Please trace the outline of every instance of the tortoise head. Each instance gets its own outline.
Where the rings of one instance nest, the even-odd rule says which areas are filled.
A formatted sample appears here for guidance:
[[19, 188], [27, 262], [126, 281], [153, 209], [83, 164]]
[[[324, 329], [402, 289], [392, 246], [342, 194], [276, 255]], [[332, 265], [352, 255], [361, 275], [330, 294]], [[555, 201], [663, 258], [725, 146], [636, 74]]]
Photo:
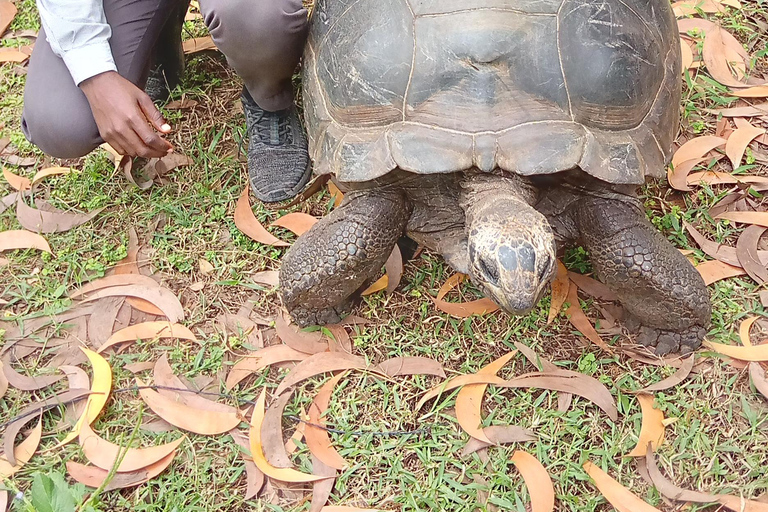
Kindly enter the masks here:
[[556, 274], [556, 245], [553, 232], [545, 217], [523, 201], [515, 198], [503, 201], [490, 201], [473, 208], [472, 215], [467, 217], [468, 227], [469, 274], [474, 283], [505, 311], [514, 315], [527, 313], [536, 305]]

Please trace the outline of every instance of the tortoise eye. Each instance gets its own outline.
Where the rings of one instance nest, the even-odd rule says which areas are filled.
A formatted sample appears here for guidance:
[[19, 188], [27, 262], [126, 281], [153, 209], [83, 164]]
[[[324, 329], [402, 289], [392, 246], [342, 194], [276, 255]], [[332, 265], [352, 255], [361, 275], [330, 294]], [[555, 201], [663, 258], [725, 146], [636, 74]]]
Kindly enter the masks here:
[[490, 283], [494, 285], [498, 285], [499, 277], [500, 277], [498, 268], [495, 262], [491, 261], [486, 258], [481, 258], [478, 263], [479, 263], [479, 269]]

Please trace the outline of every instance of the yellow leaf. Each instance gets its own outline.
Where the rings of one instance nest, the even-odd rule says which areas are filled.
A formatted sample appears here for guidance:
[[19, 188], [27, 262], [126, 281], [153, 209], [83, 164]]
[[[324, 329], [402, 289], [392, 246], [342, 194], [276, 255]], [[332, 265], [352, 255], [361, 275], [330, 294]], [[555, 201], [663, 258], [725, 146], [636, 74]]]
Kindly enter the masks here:
[[619, 483], [598, 467], [588, 460], [583, 464], [583, 468], [594, 481], [599, 490], [618, 512], [661, 512], [657, 509], [642, 500]]

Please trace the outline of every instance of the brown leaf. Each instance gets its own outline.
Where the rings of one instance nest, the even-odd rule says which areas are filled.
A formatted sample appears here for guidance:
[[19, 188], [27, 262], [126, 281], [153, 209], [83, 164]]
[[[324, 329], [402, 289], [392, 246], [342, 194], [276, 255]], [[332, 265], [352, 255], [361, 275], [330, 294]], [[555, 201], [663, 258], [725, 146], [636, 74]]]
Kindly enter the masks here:
[[550, 512], [554, 511], [555, 503], [555, 496], [553, 484], [546, 470], [539, 460], [532, 455], [524, 451], [516, 450], [511, 458], [511, 460], [515, 465], [522, 475], [531, 500], [531, 508], [532, 512]]
[[267, 462], [262, 447], [262, 425], [264, 420], [266, 393], [266, 388], [263, 388], [261, 393], [255, 405], [251, 422], [250, 435], [250, 441], [251, 453], [255, 464], [264, 474], [274, 479], [285, 482], [312, 482], [328, 478], [325, 476], [311, 475], [297, 471], [291, 468], [276, 468]]
[[547, 324], [550, 324], [559, 314], [567, 298], [570, 285], [570, 281], [568, 277], [568, 272], [566, 268], [559, 259], [557, 262], [557, 273], [555, 278], [551, 285], [552, 292], [550, 309], [548, 315]]
[[734, 170], [739, 167], [746, 149], [750, 142], [757, 137], [766, 133], [765, 129], [755, 127], [748, 123], [747, 126], [738, 127], [729, 137], [726, 144], [725, 149], [726, 154], [730, 160]]
[[768, 114], [768, 102], [765, 103], [721, 109], [706, 109], [705, 111], [725, 117], [744, 117], [763, 116]]
[[37, 425], [22, 442], [10, 451], [8, 451], [8, 446], [6, 443], [6, 450], [3, 455], [5, 457], [0, 457], [0, 478], [4, 479], [8, 479], [23, 467], [32, 457], [37, 450], [42, 436], [42, 416], [39, 416]]
[[276, 390], [276, 394], [281, 394], [289, 388], [306, 379], [323, 373], [343, 370], [356, 369], [363, 370], [369, 367], [364, 358], [340, 352], [330, 353], [330, 351], [313, 355], [297, 364], [280, 383]]
[[672, 160], [673, 168], [688, 160], [701, 159], [708, 153], [714, 149], [725, 146], [727, 142], [724, 138], [712, 136], [700, 136], [688, 141], [679, 148], [674, 154]]
[[665, 426], [663, 412], [654, 407], [654, 395], [643, 393], [636, 394], [636, 396], [641, 406], [642, 412], [642, 420], [641, 429], [638, 442], [635, 448], [627, 455], [631, 457], [644, 457], [648, 448], [655, 450], [663, 443]]
[[277, 468], [289, 468], [293, 467], [283, 440], [283, 431], [282, 426], [284, 410], [291, 396], [290, 392], [278, 396], [276, 400], [266, 409], [262, 422], [261, 434], [264, 441], [262, 446], [262, 450], [265, 457], [269, 464]]
[[[455, 405], [456, 415], [459, 424], [470, 436], [485, 442], [492, 443], [483, 433], [481, 411], [483, 396], [487, 388], [488, 384], [475, 384], [462, 387], [456, 397]], [[495, 376], [510, 359], [516, 355], [517, 351], [512, 351], [500, 357], [479, 370], [476, 374]]]
[[557, 371], [528, 373], [511, 379], [504, 383], [502, 387], [524, 388], [533, 387], [571, 393], [584, 397], [591, 401], [606, 413], [612, 421], [617, 421], [618, 415], [615, 402], [609, 390], [601, 383], [592, 377], [579, 373], [567, 370], [555, 370]]
[[646, 393], [665, 390], [678, 385], [686, 379], [687, 379], [693, 368], [695, 358], [693, 353], [683, 359], [682, 366], [672, 375], [655, 384], [646, 387], [636, 392], [638, 393]]
[[96, 348], [104, 344], [112, 334], [114, 330], [114, 325], [120, 310], [125, 303], [125, 299], [121, 297], [111, 297], [103, 300], [99, 302], [99, 314], [93, 314], [88, 317], [87, 328], [87, 333], [88, 343], [91, 347]]
[[[143, 484], [156, 477], [164, 471], [172, 462], [176, 454], [174, 451], [166, 457], [151, 465], [136, 471], [127, 473], [116, 473], [103, 490], [107, 491], [126, 488]], [[69, 475], [75, 480], [89, 487], [98, 488], [108, 479], [109, 471], [93, 466], [86, 466], [69, 460], [66, 464]]]
[[736, 249], [736, 254], [741, 266], [747, 273], [751, 277], [759, 284], [765, 283], [768, 279], [768, 271], [765, 266], [761, 263], [757, 248], [761, 237], [767, 228], [763, 226], [749, 225], [742, 233], [737, 240]]
[[536, 438], [532, 431], [513, 425], [495, 425], [483, 428], [483, 433], [492, 443], [488, 443], [475, 438], [471, 438], [462, 451], [460, 456], [464, 457], [489, 446], [507, 444], [515, 442], [524, 442], [535, 441]]
[[729, 94], [737, 97], [746, 98], [763, 98], [768, 97], [768, 85], [761, 85], [738, 90], [730, 91]]
[[436, 298], [432, 299], [438, 309], [452, 316], [459, 318], [466, 318], [475, 315], [483, 315], [497, 311], [500, 308], [488, 298], [481, 299], [463, 303], [455, 303], [442, 300], [449, 291], [457, 286], [465, 280], [468, 276], [466, 274], [458, 273], [451, 276], [441, 287]]
[[319, 332], [309, 332], [303, 331], [294, 325], [288, 324], [280, 313], [275, 317], [275, 329], [278, 336], [286, 345], [293, 349], [310, 355], [328, 351], [328, 344], [323, 335]]
[[4, 512], [7, 510], [8, 506], [8, 491], [4, 490], [0, 491], [0, 511]]
[[239, 337], [244, 335], [246, 341], [250, 346], [249, 348], [263, 348], [263, 337], [255, 322], [246, 317], [236, 314], [225, 313], [216, 318], [223, 325], [225, 330], [234, 334]]
[[280, 207], [287, 209], [304, 202], [316, 194], [321, 191], [330, 178], [330, 174], [325, 174], [319, 176], [313, 180], [305, 190], [286, 205]]
[[251, 208], [249, 200], [249, 190], [247, 185], [237, 202], [234, 216], [234, 220], [237, 228], [247, 236], [252, 239], [260, 243], [277, 247], [287, 247], [291, 245], [277, 238], [267, 231], [256, 218]]
[[184, 40], [182, 45], [183, 51], [187, 55], [210, 50], [218, 50], [210, 35], [208, 36]]
[[47, 252], [52, 253], [51, 249], [47, 241], [41, 235], [25, 230], [9, 230], [0, 232], [0, 252], [19, 249], [28, 249], [32, 248]]
[[25, 62], [29, 57], [29, 55], [25, 53], [14, 48], [0, 48], [0, 64], [9, 62], [18, 63]]
[[11, 386], [17, 389], [25, 391], [35, 391], [50, 386], [65, 377], [63, 374], [32, 377], [23, 375], [15, 371], [11, 366], [9, 356], [5, 356], [2, 361], [3, 365], [2, 369], [6, 379]]
[[730, 265], [717, 260], [706, 261], [695, 266], [695, 268], [700, 274], [704, 280], [705, 284], [709, 285], [720, 280], [738, 276], [745, 275], [746, 271], [741, 268]]
[[[8, 28], [12, 22], [17, 13], [17, 9], [15, 5], [11, 2], [6, 0], [2, 0], [0, 3], [0, 36], [5, 33]], [[4, 508], [0, 506], [0, 510], [4, 512]]]
[[17, 207], [16, 212], [19, 223], [26, 229], [40, 233], [47, 233], [64, 232], [88, 222], [98, 215], [104, 208], [99, 208], [87, 214], [69, 213], [60, 210], [50, 211], [32, 208], [26, 204], [22, 197], [19, 197], [16, 203]]
[[385, 263], [385, 265], [387, 280], [386, 292], [390, 294], [394, 292], [398, 286], [401, 280], [403, 272], [403, 260], [401, 252], [398, 245], [395, 244], [391, 253]]
[[604, 342], [582, 310], [578, 297], [578, 291], [577, 287], [570, 287], [568, 295], [569, 308], [565, 312], [571, 324], [589, 340], [610, 354], [613, 354], [613, 349]]
[[507, 382], [502, 379], [493, 375], [477, 374], [466, 374], [451, 378], [425, 392], [417, 404], [414, 410], [418, 411], [427, 401], [439, 396], [443, 393], [466, 385], [477, 384], [487, 384], [502, 385]]
[[176, 100], [172, 101], [165, 105], [164, 109], [171, 110], [178, 110], [189, 109], [193, 108], [198, 105], [197, 101], [193, 99], [184, 97], [180, 100]]
[[8, 390], [9, 384], [3, 370], [4, 364], [1, 360], [0, 362], [0, 400], [4, 397]]
[[252, 282], [258, 284], [262, 284], [276, 289], [279, 285], [279, 271], [262, 271], [258, 272], [251, 277]]
[[717, 216], [716, 219], [726, 219], [734, 222], [759, 225], [764, 227], [768, 227], [768, 212], [754, 211], [736, 211], [734, 212], [724, 212]]
[[645, 458], [645, 466], [656, 489], [664, 496], [673, 500], [700, 503], [718, 503], [736, 512], [768, 512], [768, 504], [761, 503], [750, 500], [743, 500], [739, 497], [735, 496], [721, 495], [714, 495], [680, 488], [663, 476], [658, 468], [653, 450], [647, 450]]
[[[547, 371], [554, 371], [560, 369], [550, 361], [541, 357], [529, 347], [519, 342], [515, 341], [514, 343], [516, 347], [538, 370]], [[558, 411], [565, 412], [570, 408], [573, 396], [571, 393], [558, 393]]]
[[128, 364], [125, 365], [124, 368], [134, 374], [153, 369], [155, 364], [151, 361], [146, 361], [144, 362], [140, 362]]
[[312, 454], [312, 466], [314, 474], [332, 477], [325, 480], [321, 480], [313, 483], [313, 488], [312, 497], [309, 512], [320, 512], [324, 507], [327, 502], [334, 485], [337, 474], [336, 470], [325, 464], [319, 459]]
[[256, 467], [250, 454], [250, 446], [248, 436], [239, 430], [234, 429], [229, 432], [234, 441], [243, 451], [240, 451], [240, 455], [245, 464], [247, 487], [244, 499], [249, 500], [257, 496], [259, 491], [263, 487], [265, 479], [265, 475]]
[[151, 466], [174, 452], [184, 439], [183, 436], [172, 442], [165, 444], [148, 448], [125, 448], [112, 443], [100, 437], [85, 423], [80, 430], [79, 441], [84, 456], [94, 465], [109, 471], [122, 456], [121, 462], [116, 471], [121, 472], [131, 472]]
[[[741, 266], [739, 260], [736, 249], [710, 240], [688, 223], [684, 222], [684, 227], [704, 253], [713, 258], [729, 265], [736, 266]], [[768, 264], [768, 251], [758, 251], [759, 260]]]
[[766, 373], [762, 366], [756, 362], [750, 362], [748, 366], [751, 380], [757, 391], [761, 393], [768, 400], [768, 378], [766, 378]]
[[155, 283], [154, 287], [141, 284], [121, 286], [115, 286], [98, 290], [91, 294], [83, 300], [84, 303], [94, 301], [106, 297], [135, 297], [143, 299], [153, 304], [159, 308], [170, 322], [176, 323], [184, 319], [184, 312], [178, 298], [169, 289], [161, 287]]
[[725, 12], [725, 6], [716, 0], [680, 0], [673, 3], [672, 6], [676, 17], [695, 15], [700, 11], [710, 13]]
[[[236, 427], [242, 421], [237, 413], [228, 413], [204, 411], [198, 410], [176, 402], [163, 396], [151, 389], [142, 389], [138, 391], [147, 404], [158, 416], [181, 429], [203, 435], [215, 435], [224, 433]], [[147, 387], [138, 377], [136, 380], [139, 387]]]
[[727, 356], [744, 361], [754, 361], [752, 362], [768, 361], [768, 344], [755, 345], [751, 346], [734, 346], [705, 341], [704, 346], [714, 351]]
[[[129, 240], [128, 249], [126, 257], [116, 264], [114, 271], [115, 275], [124, 274], [128, 274], [141, 275], [137, 260], [139, 249], [138, 237], [134, 228], [132, 226], [129, 230]], [[127, 297], [127, 302], [134, 308], [147, 313], [159, 316], [163, 316], [163, 312], [151, 303], [139, 298], [131, 297]], [[134, 278], [139, 282], [133, 282], [131, 278], [127, 278], [120, 284], [139, 284], [143, 282], [149, 286], [153, 285], [147, 280], [148, 276], [143, 276], [140, 278]], [[98, 282], [100, 280], [89, 282], [89, 284]], [[112, 278], [108, 276], [102, 279]]]
[[189, 157], [183, 154], [177, 152], [173, 152], [157, 160], [154, 164], [154, 171], [157, 176], [163, 176], [175, 169], [179, 167], [186, 166], [194, 164], [194, 161]]
[[571, 282], [580, 290], [592, 297], [600, 300], [611, 301], [618, 301], [618, 296], [604, 284], [588, 276], [569, 271], [568, 276]]
[[660, 512], [659, 510], [645, 502], [620, 484], [592, 462], [588, 460], [583, 464], [584, 469], [593, 480], [599, 490], [608, 501], [616, 508], [618, 512]]
[[285, 215], [272, 222], [269, 226], [276, 227], [281, 227], [294, 233], [295, 235], [300, 236], [307, 232], [313, 225], [317, 223], [318, 219], [308, 214], [300, 212], [293, 212]]
[[313, 425], [325, 426], [324, 415], [328, 408], [333, 391], [340, 379], [344, 377], [345, 373], [340, 373], [329, 380], [318, 392], [309, 408], [308, 414], [309, 423], [305, 425], [304, 435], [307, 446], [311, 453], [325, 465], [338, 470], [342, 470], [349, 466], [347, 462], [332, 445], [328, 432], [324, 429]]
[[225, 386], [228, 391], [251, 374], [256, 372], [273, 364], [291, 361], [302, 361], [309, 357], [307, 353], [300, 352], [284, 345], [276, 345], [261, 349], [253, 353], [239, 361], [233, 366], [227, 377]]
[[377, 366], [383, 373], [391, 377], [407, 375], [434, 375], [445, 379], [446, 375], [442, 365], [437, 361], [433, 359], [425, 357], [396, 357], [385, 360]]
[[[238, 411], [236, 408], [210, 400], [194, 392], [177, 377], [173, 372], [167, 359], [167, 354], [164, 353], [157, 361], [154, 368], [153, 377], [156, 385], [161, 387], [156, 391], [161, 395], [173, 401], [188, 407], [201, 411], [231, 414], [236, 415]], [[175, 388], [183, 391], [177, 391], [161, 388]]]
[[113, 346], [121, 343], [138, 341], [139, 339], [146, 340], [153, 340], [159, 338], [166, 338], [185, 339], [199, 343], [195, 335], [188, 328], [183, 325], [166, 321], [156, 321], [152, 322], [145, 322], [129, 326], [114, 333], [97, 351], [100, 353]]
[[707, 32], [705, 37], [702, 49], [702, 58], [711, 76], [720, 83], [732, 87], [748, 87], [749, 85], [739, 80], [733, 76], [731, 69], [732, 60], [729, 56], [734, 53], [738, 54], [742, 65], [749, 63], [749, 57], [746, 61], [742, 58], [745, 53], [743, 48], [738, 42], [735, 49], [730, 38], [726, 39], [723, 34], [727, 32], [719, 27], [717, 27]]
[[26, 191], [31, 189], [31, 182], [28, 178], [17, 175], [13, 173], [7, 168], [4, 165], [2, 171], [5, 179], [12, 188], [18, 191]]
[[76, 171], [69, 167], [50, 167], [39, 170], [33, 177], [31, 181], [31, 187], [35, 188], [38, 183], [47, 178], [51, 176], [58, 175], [66, 175]]
[[352, 343], [351, 338], [343, 324], [329, 324], [324, 327], [331, 333], [332, 338], [329, 342], [329, 351], [333, 352], [344, 351], [348, 353], [352, 353]]

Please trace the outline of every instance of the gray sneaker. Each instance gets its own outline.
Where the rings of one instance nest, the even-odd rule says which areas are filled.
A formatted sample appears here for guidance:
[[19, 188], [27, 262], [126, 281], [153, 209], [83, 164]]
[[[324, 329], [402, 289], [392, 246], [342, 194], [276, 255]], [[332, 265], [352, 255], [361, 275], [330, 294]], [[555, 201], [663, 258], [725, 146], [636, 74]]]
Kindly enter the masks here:
[[309, 180], [311, 173], [309, 162], [307, 138], [295, 107], [275, 112], [265, 111], [257, 105], [245, 88], [241, 97], [246, 118], [246, 122], [249, 139], [248, 156], [248, 170], [250, 185], [255, 197], [265, 203], [280, 202], [294, 197], [302, 190]]

